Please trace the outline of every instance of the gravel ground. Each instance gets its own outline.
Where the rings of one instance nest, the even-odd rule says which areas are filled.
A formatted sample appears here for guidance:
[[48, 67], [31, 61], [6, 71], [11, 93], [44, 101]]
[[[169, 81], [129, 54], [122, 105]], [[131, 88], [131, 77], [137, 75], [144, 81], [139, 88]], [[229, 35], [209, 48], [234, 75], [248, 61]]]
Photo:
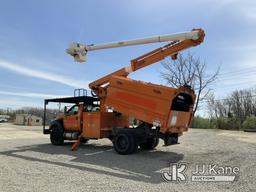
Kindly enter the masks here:
[[[209, 130], [191, 129], [180, 138], [180, 144], [167, 147], [163, 147], [162, 141], [155, 151], [139, 151], [135, 154], [127, 156], [122, 156], [117, 154], [113, 151], [111, 142], [105, 139], [96, 141], [91, 141], [87, 144], [80, 146], [79, 150], [74, 152], [70, 151], [71, 143], [67, 143], [63, 146], [51, 146], [48, 135], [43, 135], [40, 127], [15, 126], [10, 124], [2, 123], [0, 126], [0, 192], [15, 191], [29, 191], [33, 192], [58, 191], [64, 192], [83, 191], [199, 191], [252, 191], [256, 191], [256, 133], [250, 133], [231, 131]], [[238, 166], [240, 170], [234, 182], [191, 182], [191, 176], [196, 164], [217, 164], [220, 166]], [[165, 181], [162, 177], [162, 171], [169, 171], [169, 163], [178, 163], [185, 162], [188, 166], [186, 172], [188, 180], [184, 182]]]

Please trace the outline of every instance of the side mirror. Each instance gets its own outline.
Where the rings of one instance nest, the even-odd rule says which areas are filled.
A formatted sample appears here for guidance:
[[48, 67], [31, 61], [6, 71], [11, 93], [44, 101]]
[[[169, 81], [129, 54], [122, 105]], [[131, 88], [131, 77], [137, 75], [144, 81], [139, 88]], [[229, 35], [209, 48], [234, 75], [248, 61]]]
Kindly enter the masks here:
[[68, 113], [67, 112], [67, 106], [65, 106], [64, 109], [64, 114]]

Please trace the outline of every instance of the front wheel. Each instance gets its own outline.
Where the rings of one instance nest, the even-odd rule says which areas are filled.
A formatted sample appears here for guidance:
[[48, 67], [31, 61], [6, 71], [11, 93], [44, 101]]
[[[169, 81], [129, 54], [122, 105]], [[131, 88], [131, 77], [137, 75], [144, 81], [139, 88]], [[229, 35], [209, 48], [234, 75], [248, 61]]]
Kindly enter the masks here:
[[60, 126], [54, 125], [56, 126], [52, 127], [50, 135], [50, 139], [52, 144], [55, 145], [62, 145], [64, 143], [63, 130]]
[[135, 152], [138, 147], [136, 140], [136, 139], [133, 134], [126, 132], [118, 132], [114, 138], [114, 143], [113, 141], [115, 151], [119, 154], [124, 155], [130, 154], [134, 152]]

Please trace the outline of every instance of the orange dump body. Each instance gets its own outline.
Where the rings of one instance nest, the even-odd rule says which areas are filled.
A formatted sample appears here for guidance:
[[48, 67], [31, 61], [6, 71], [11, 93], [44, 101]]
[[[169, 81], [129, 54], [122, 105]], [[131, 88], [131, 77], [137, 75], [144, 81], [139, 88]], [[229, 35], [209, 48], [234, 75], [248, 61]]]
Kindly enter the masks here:
[[108, 89], [105, 105], [114, 109], [114, 110], [119, 112], [130, 117], [133, 117], [144, 122], [151, 124], [157, 124], [157, 126], [160, 126], [160, 132], [164, 133], [169, 132], [182, 134], [183, 131], [187, 131], [189, 125], [191, 121], [192, 112], [193, 106], [195, 99], [195, 95], [193, 90], [187, 87], [171, 88], [164, 86], [147, 83], [141, 81], [137, 81], [122, 77], [118, 76], [113, 76], [111, 79], [107, 89]]

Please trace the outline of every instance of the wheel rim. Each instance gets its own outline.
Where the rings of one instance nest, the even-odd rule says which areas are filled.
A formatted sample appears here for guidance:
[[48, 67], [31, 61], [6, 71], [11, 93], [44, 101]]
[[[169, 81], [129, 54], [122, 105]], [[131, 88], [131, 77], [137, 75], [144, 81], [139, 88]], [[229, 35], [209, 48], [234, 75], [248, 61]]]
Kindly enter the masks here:
[[116, 143], [117, 143], [117, 147], [118, 147], [120, 151], [124, 151], [127, 150], [129, 143], [128, 138], [122, 135], [118, 137]]

